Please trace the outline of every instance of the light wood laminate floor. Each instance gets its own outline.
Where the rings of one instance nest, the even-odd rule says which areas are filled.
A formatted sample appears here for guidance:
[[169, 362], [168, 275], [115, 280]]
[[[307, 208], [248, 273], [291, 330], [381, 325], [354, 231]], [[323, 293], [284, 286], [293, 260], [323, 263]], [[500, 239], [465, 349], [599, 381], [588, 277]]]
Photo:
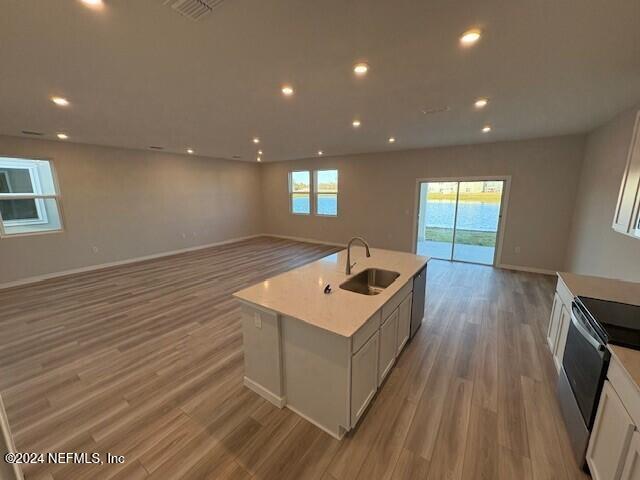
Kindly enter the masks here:
[[0, 291], [0, 387], [19, 451], [109, 452], [127, 457], [124, 465], [30, 465], [25, 468], [26, 479], [202, 479], [206, 478], [307, 479], [586, 479], [574, 463], [554, 395], [555, 371], [544, 339], [556, 280], [542, 275], [504, 271], [482, 266], [432, 261], [428, 269], [426, 322], [404, 352], [356, 431], [339, 442], [291, 412], [275, 408], [242, 385], [243, 359], [238, 304], [231, 298], [231, 292], [333, 252], [336, 248], [268, 238], [257, 239]]

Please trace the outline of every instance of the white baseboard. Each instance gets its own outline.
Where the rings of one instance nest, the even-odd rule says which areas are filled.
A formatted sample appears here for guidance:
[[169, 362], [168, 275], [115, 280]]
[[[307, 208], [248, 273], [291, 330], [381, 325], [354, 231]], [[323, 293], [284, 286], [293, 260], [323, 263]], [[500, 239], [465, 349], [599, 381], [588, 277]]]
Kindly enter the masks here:
[[279, 408], [285, 407], [292, 411], [298, 415], [338, 440], [341, 440], [344, 435], [344, 431], [341, 430], [337, 433], [320, 424], [291, 405], [287, 404], [286, 397], [281, 397], [275, 394], [263, 386], [247, 377], [248, 376], [243, 376], [243, 384], [248, 388]]
[[154, 259], [213, 247], [219, 246], [259, 237], [270, 236], [265, 234], [255, 234], [250, 236], [239, 237], [203, 245], [201, 245], [154, 254], [122, 260], [93, 265], [55, 272], [21, 279], [0, 284], [0, 290], [9, 288], [38, 282], [64, 276], [92, 271]]
[[504, 264], [498, 264], [497, 267], [498, 268], [531, 273], [536, 273], [550, 275], [556, 275], [558, 271], [532, 267], [520, 266], [516, 265]]
[[279, 408], [283, 408], [286, 404], [286, 397], [280, 397], [258, 383], [245, 376], [243, 378], [243, 382], [245, 386], [267, 400]]
[[265, 236], [290, 240], [308, 243], [312, 243], [333, 246], [339, 247], [346, 248], [347, 245], [345, 244], [333, 242], [328, 242], [310, 238], [282, 235], [276, 234], [266, 233], [261, 236]]
[[306, 420], [325, 432], [340, 441], [344, 437], [345, 431], [341, 430], [337, 433], [332, 431], [306, 415], [302, 413], [294, 407], [290, 405], [286, 405], [286, 409], [287, 408]]
[[[59, 277], [75, 274], [82, 273], [159, 258], [228, 244], [260, 237], [270, 237], [302, 242], [333, 246], [337, 247], [346, 248], [346, 244], [334, 242], [328, 242], [311, 238], [283, 235], [268, 233], [261, 233], [246, 236], [233, 238], [217, 242], [143, 256], [139, 257], [76, 268], [35, 276], [25, 278], [0, 284], [0, 290], [39, 282]], [[556, 271], [531, 267], [503, 264], [498, 264], [497, 268], [534, 273], [538, 273], [550, 275], [557, 275]]]

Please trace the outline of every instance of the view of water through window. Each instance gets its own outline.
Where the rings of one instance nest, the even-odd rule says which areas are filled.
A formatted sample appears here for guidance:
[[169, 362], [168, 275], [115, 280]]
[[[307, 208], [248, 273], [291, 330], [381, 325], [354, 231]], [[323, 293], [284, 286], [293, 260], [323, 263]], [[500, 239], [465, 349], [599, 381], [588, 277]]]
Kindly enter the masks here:
[[[315, 196], [315, 211], [316, 215], [335, 216], [338, 214], [338, 170], [319, 170], [314, 172], [315, 184], [313, 189]], [[311, 211], [311, 200], [310, 171], [290, 172], [291, 212], [297, 214], [309, 214]]]
[[[336, 215], [337, 211], [337, 195], [333, 194], [319, 194], [317, 201], [317, 213], [321, 215]], [[309, 196], [305, 195], [293, 194], [293, 200], [292, 211], [295, 213], [307, 213], [310, 211]]]
[[418, 252], [435, 258], [492, 264], [494, 259], [501, 208], [503, 181], [472, 181], [468, 182], [431, 182], [421, 184], [418, 238]]

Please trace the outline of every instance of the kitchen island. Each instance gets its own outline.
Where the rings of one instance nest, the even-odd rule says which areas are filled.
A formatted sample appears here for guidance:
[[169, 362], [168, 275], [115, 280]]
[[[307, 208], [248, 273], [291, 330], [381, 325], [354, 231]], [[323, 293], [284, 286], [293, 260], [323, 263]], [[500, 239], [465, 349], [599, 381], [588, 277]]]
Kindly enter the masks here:
[[[371, 256], [367, 258], [364, 248], [351, 248], [351, 273], [346, 273], [347, 249], [304, 266], [269, 279], [233, 294], [241, 303], [245, 367], [244, 385], [279, 407], [287, 407], [335, 437], [340, 438], [355, 426], [380, 387], [410, 337], [414, 275], [424, 275], [428, 258], [407, 253], [371, 248]], [[371, 288], [362, 289], [359, 281], [364, 278]]]

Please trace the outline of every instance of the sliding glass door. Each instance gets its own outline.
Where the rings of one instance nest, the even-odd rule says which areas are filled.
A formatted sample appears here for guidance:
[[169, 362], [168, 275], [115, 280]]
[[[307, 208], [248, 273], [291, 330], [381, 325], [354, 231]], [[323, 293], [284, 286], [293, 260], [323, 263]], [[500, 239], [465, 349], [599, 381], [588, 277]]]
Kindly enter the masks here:
[[456, 210], [458, 190], [458, 182], [420, 183], [420, 202], [417, 250], [419, 254], [442, 259], [451, 260], [453, 253], [454, 234], [456, 217]]
[[420, 184], [417, 238], [417, 253], [435, 258], [492, 265], [494, 261], [500, 223], [504, 181], [476, 180], [472, 181], [424, 182]]

